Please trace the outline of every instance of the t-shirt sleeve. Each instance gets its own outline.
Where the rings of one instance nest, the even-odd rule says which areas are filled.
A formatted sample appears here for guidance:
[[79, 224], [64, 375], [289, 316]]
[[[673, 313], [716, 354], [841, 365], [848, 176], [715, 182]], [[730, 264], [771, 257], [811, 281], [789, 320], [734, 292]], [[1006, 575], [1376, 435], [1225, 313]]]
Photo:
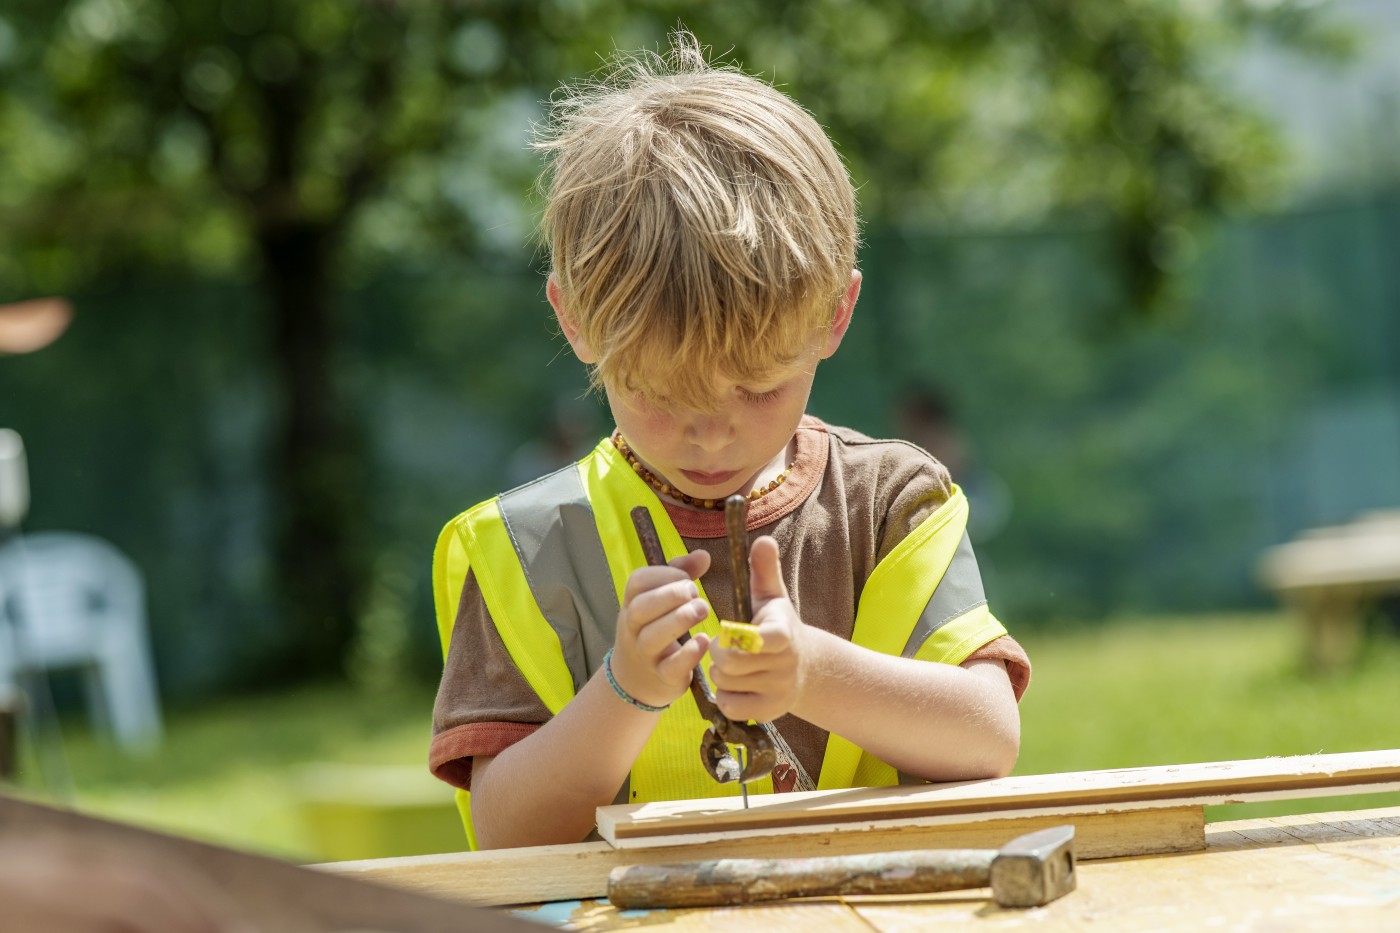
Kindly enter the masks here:
[[[936, 460], [911, 445], [899, 445], [894, 448], [895, 455], [886, 469], [888, 477], [884, 487], [894, 490], [879, 543], [879, 555], [881, 560], [953, 495], [953, 481], [945, 467]], [[986, 642], [973, 649], [965, 660], [995, 659], [1004, 662], [1018, 703], [1029, 685], [1031, 673], [1030, 661], [1023, 647], [994, 620], [990, 621]], [[980, 591], [981, 583], [979, 574], [975, 584]], [[971, 558], [970, 542], [964, 542], [968, 552]], [[918, 451], [914, 456], [908, 456], [911, 451]]]
[[429, 766], [434, 775], [455, 787], [470, 790], [472, 757], [479, 755], [495, 755], [532, 733], [551, 717], [548, 709], [520, 672], [499, 635], [474, 576], [468, 571], [463, 585], [434, 708], [433, 737], [429, 752]]
[[885, 518], [879, 533], [877, 560], [882, 560], [915, 529], [953, 496], [953, 482], [947, 470], [942, 464], [910, 445], [893, 445], [882, 470], [883, 480], [880, 484], [890, 497], [884, 512]]
[[1007, 635], [993, 639], [971, 653], [964, 663], [975, 660], [999, 660], [1005, 664], [1017, 702], [1019, 703], [1030, 682], [1031, 676], [1031, 665], [1027, 654], [1023, 647], [1011, 636]]

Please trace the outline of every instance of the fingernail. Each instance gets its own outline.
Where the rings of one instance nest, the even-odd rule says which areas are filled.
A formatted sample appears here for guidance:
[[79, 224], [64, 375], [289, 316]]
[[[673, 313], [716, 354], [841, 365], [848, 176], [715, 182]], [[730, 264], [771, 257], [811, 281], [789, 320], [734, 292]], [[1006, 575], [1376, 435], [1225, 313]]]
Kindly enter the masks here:
[[698, 598], [698, 587], [692, 580], [689, 585], [690, 593], [690, 598]]

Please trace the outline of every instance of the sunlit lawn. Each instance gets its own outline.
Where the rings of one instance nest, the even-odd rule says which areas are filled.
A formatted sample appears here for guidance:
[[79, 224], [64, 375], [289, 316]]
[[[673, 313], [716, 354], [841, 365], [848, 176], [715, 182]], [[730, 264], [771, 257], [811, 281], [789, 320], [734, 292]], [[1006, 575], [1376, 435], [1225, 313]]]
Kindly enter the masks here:
[[[1318, 678], [1303, 674], [1302, 624], [1295, 617], [1270, 614], [1120, 621], [1106, 628], [1036, 632], [1023, 638], [1034, 664], [1033, 682], [1022, 703], [1023, 743], [1017, 773], [1026, 774], [1392, 748], [1400, 748], [1400, 638], [1373, 635], [1359, 663], [1346, 672]], [[1206, 808], [1209, 819], [1232, 819], [1275, 814], [1400, 804], [1400, 792], [1394, 794], [1261, 803]]]
[[[1347, 674], [1318, 679], [1300, 674], [1300, 626], [1282, 615], [1126, 620], [1098, 628], [1041, 629], [1022, 635], [1035, 665], [1032, 685], [1023, 702], [1023, 750], [1017, 773], [1023, 774], [1400, 747], [1400, 638], [1374, 638], [1363, 661]], [[322, 687], [223, 702], [168, 716], [166, 741], [160, 752], [145, 760], [124, 757], [75, 718], [64, 720], [65, 753], [79, 809], [234, 846], [298, 860], [323, 860], [299, 806], [308, 791], [357, 793], [362, 769], [333, 770], [311, 779], [307, 767], [320, 763], [400, 767], [404, 776], [392, 778], [409, 798], [441, 798], [443, 830], [433, 847], [452, 846], [459, 830], [450, 809], [450, 790], [423, 777], [434, 685], [426, 683], [376, 695], [358, 694], [348, 687]], [[1400, 794], [1212, 808], [1211, 819], [1400, 803]], [[42, 775], [29, 747], [24, 784], [37, 790]], [[386, 792], [381, 773], [375, 795]]]
[[[167, 713], [165, 741], [159, 751], [146, 758], [129, 758], [93, 732], [82, 719], [64, 717], [64, 748], [76, 806], [81, 810], [228, 845], [298, 860], [321, 859], [299, 804], [310, 792], [331, 793], [355, 783], [360, 768], [400, 767], [415, 799], [426, 785], [441, 796], [447, 818], [452, 822], [451, 790], [426, 774], [426, 753], [435, 685], [426, 684], [369, 695], [344, 686], [320, 686], [267, 695], [225, 700], [190, 711]], [[27, 785], [37, 786], [45, 773], [31, 743], [25, 758]], [[318, 766], [328, 763], [350, 764], [340, 788], [325, 780]], [[448, 829], [449, 839], [461, 834], [459, 822]]]

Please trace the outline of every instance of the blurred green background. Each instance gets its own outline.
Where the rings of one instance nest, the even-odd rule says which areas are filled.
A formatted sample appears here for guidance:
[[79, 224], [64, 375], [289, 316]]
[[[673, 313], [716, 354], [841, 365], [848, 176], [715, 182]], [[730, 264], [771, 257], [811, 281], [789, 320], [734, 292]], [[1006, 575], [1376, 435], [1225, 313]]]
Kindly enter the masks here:
[[[1253, 578], [1258, 551], [1305, 528], [1400, 504], [1400, 149], [1396, 145], [1400, 13], [1383, 2], [844, 2], [626, 3], [591, 0], [457, 4], [244, 0], [13, 0], [0, 17], [0, 302], [61, 293], [74, 301], [75, 323], [51, 348], [0, 360], [0, 422], [25, 437], [34, 495], [26, 531], [81, 530], [110, 539], [142, 567], [169, 736], [153, 758], [128, 760], [86, 729], [74, 680], [55, 676], [77, 802], [95, 809], [300, 858], [331, 857], [285, 809], [342, 782], [300, 768], [321, 760], [422, 770], [438, 663], [427, 577], [431, 545], [441, 524], [468, 505], [566, 460], [608, 427], [544, 302], [529, 133], [557, 82], [593, 73], [613, 49], [659, 48], [680, 19], [723, 59], [777, 82], [826, 125], [851, 167], [864, 213], [864, 293], [848, 340], [818, 377], [812, 412], [874, 434], [913, 433], [948, 461], [974, 501], [973, 538], [996, 612], [1034, 651], [1021, 773], [1395, 746], [1396, 658], [1380, 618], [1364, 665], [1321, 682], [1302, 674], [1292, 621]], [[29, 746], [21, 781], [41, 789], [46, 754]], [[1296, 730], [1299, 701], [1337, 715]], [[1237, 728], [1223, 727], [1221, 706], [1241, 709]], [[911, 399], [935, 415], [911, 423]]]

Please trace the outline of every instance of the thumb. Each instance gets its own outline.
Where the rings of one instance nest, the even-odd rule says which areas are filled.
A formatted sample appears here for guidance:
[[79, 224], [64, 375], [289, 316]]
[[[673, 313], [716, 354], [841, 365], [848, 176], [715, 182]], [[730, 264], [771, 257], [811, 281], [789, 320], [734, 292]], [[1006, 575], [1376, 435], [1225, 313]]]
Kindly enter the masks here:
[[680, 569], [692, 579], [699, 579], [708, 570], [710, 563], [710, 554], [702, 549], [696, 549], [684, 555], [672, 559], [668, 562], [670, 566]]
[[752, 543], [750, 554], [751, 576], [750, 586], [752, 598], [756, 609], [759, 604], [774, 599], [785, 598], [787, 593], [781, 571], [781, 563], [778, 545], [773, 537], [765, 535], [758, 538]]

